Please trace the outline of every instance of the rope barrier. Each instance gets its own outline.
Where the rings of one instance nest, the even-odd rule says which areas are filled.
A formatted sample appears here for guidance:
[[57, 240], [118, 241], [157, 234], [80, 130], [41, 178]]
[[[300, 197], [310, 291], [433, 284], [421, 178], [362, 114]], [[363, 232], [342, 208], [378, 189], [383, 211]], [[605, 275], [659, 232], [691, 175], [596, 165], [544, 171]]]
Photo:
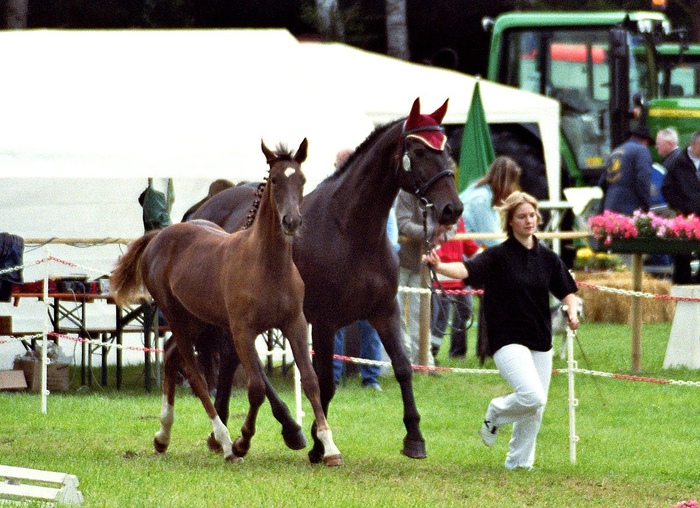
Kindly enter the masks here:
[[[661, 379], [639, 376], [610, 373], [586, 369], [581, 369], [576, 367], [572, 371], [577, 374], [582, 374], [631, 381], [682, 386], [689, 386], [700, 387], [700, 382], [668, 379]], [[433, 366], [411, 365], [413, 371], [440, 372], [462, 374], [499, 374], [498, 370], [492, 369], [458, 368]], [[339, 360], [349, 363], [360, 365], [387, 367], [392, 368], [391, 362], [379, 361], [333, 354], [333, 358]], [[568, 374], [569, 369], [553, 369], [551, 373], [558, 374]]]

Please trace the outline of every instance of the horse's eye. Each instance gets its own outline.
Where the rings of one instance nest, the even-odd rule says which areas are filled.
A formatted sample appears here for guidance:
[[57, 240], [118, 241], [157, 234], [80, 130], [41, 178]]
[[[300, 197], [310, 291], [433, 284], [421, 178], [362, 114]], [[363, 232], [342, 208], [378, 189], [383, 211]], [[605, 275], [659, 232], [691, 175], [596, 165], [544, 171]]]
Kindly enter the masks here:
[[417, 157], [421, 157], [421, 158], [425, 156], [426, 150], [422, 148], [418, 148], [414, 151], [414, 155]]
[[270, 181], [271, 184], [274, 185], [277, 183], [277, 178], [276, 176], [272, 176], [269, 181]]

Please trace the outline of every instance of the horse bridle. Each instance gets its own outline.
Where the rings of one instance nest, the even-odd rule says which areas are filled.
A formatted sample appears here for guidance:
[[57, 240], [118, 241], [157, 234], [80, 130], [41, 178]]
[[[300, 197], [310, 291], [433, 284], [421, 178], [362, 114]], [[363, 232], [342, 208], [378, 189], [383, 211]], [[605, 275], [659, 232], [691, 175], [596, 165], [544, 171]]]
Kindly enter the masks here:
[[[418, 185], [415, 174], [411, 171], [411, 162], [406, 149], [405, 150], [406, 139], [410, 134], [427, 131], [439, 131], [444, 133], [444, 128], [440, 125], [424, 126], [406, 130], [402, 127], [401, 140], [401, 144], [404, 149], [400, 164], [402, 167], [403, 171], [410, 174], [413, 188], [412, 193], [415, 195], [428, 206], [433, 206], [425, 197], [429, 189], [439, 180], [446, 176], [454, 177], [454, 172], [449, 169], [444, 169], [431, 177], [422, 187]], [[399, 171], [399, 164], [397, 164], [397, 175]]]

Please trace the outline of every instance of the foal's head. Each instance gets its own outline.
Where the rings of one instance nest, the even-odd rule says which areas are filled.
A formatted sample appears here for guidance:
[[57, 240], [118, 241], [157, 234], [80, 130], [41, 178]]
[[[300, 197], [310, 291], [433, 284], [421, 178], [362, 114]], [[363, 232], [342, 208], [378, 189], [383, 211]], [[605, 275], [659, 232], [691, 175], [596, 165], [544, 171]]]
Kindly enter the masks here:
[[308, 143], [305, 137], [294, 155], [280, 145], [275, 152], [268, 149], [262, 140], [261, 147], [270, 167], [268, 180], [269, 196], [276, 208], [283, 233], [290, 236], [295, 234], [302, 222], [300, 207], [303, 195], [303, 189], [306, 179], [301, 169], [301, 164], [306, 160]]

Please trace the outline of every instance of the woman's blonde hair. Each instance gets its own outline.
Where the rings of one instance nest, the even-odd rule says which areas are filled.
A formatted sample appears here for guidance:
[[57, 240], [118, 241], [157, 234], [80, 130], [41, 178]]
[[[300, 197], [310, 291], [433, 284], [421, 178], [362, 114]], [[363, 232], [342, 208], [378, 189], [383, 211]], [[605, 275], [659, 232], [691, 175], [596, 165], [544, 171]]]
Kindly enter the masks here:
[[503, 200], [513, 192], [518, 190], [520, 178], [522, 171], [519, 165], [511, 158], [507, 156], [498, 156], [490, 166], [486, 175], [477, 182], [476, 187], [489, 184], [493, 192], [492, 207], [500, 206]]
[[513, 237], [513, 231], [510, 223], [513, 218], [516, 209], [521, 205], [525, 203], [532, 205], [535, 211], [539, 225], [542, 221], [542, 217], [538, 209], [538, 202], [535, 197], [527, 193], [520, 191], [515, 191], [506, 197], [502, 204], [496, 208], [502, 214], [503, 227], [508, 237]]

